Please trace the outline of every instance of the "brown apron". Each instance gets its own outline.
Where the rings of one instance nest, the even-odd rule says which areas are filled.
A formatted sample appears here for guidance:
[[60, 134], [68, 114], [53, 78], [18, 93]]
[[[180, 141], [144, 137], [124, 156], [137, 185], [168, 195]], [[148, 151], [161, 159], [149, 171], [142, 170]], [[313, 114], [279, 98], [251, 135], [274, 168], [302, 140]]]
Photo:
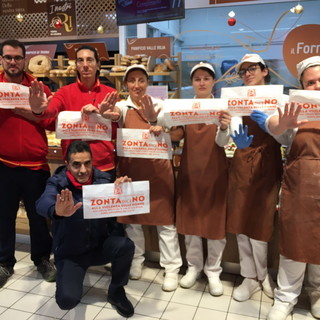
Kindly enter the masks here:
[[215, 142], [217, 125], [195, 124], [185, 126], [185, 131], [184, 146], [179, 170], [178, 174], [177, 185], [176, 226], [179, 233], [187, 235], [195, 235], [209, 239], [221, 239], [225, 237], [226, 214], [227, 186], [228, 181], [227, 168], [227, 161], [224, 148], [218, 146]]
[[[150, 213], [120, 217], [118, 219], [119, 223], [132, 224], [155, 225], [170, 225], [174, 224], [174, 177], [172, 165], [170, 160], [156, 159], [128, 158], [126, 157], [119, 157], [119, 171], [120, 175], [126, 175], [134, 181], [150, 180]], [[140, 129], [149, 129], [150, 126], [144, 117], [141, 111], [136, 109], [131, 108], [127, 112], [124, 125], [125, 128]]]
[[305, 124], [300, 127], [293, 141], [285, 168], [282, 186], [280, 213], [280, 253], [286, 257], [296, 261], [314, 264], [320, 264], [320, 161], [320, 122], [313, 121]]
[[243, 124], [248, 126], [248, 135], [254, 135], [253, 141], [250, 147], [242, 149], [237, 149], [232, 160], [229, 175], [229, 187], [227, 217], [227, 232], [235, 234], [243, 234], [253, 239], [267, 242], [271, 240], [273, 231], [274, 221], [274, 216], [278, 199], [282, 169], [282, 164], [280, 146], [270, 135], [266, 133], [249, 117], [243, 117]]

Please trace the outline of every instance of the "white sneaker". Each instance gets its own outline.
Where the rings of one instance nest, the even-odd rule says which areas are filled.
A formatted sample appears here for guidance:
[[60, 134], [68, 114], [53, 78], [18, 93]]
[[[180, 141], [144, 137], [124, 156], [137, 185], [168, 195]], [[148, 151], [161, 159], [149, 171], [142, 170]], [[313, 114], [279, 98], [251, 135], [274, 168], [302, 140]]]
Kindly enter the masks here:
[[142, 274], [142, 267], [144, 267], [140, 264], [133, 264], [130, 269], [129, 276], [130, 279], [133, 280], [139, 280], [141, 278]]
[[314, 318], [320, 319], [320, 291], [316, 290], [308, 290], [309, 298], [310, 298], [311, 308], [311, 312]]
[[269, 274], [267, 274], [266, 278], [262, 281], [261, 282], [262, 289], [265, 294], [270, 298], [273, 299], [274, 297], [274, 289], [276, 288], [276, 284], [275, 283]]
[[211, 295], [216, 296], [220, 296], [223, 294], [224, 290], [222, 283], [219, 278], [218, 276], [216, 276], [208, 278], [209, 287], [209, 291]]
[[260, 287], [259, 285], [259, 281], [255, 280], [256, 279], [245, 278], [240, 286], [239, 286], [234, 290], [233, 294], [233, 298], [236, 300], [241, 302], [250, 299], [250, 298], [255, 292], [259, 291]]
[[183, 288], [190, 288], [196, 283], [197, 279], [199, 279], [202, 273], [194, 271], [190, 271], [188, 270], [186, 274], [186, 275], [183, 276], [180, 281], [180, 286]]
[[174, 291], [178, 286], [178, 274], [174, 273], [166, 273], [164, 279], [162, 287], [163, 292], [164, 291], [168, 291], [166, 292]]
[[285, 302], [275, 301], [274, 304], [271, 309], [267, 316], [267, 320], [286, 320], [288, 316], [292, 311], [293, 310], [293, 306], [291, 303]]

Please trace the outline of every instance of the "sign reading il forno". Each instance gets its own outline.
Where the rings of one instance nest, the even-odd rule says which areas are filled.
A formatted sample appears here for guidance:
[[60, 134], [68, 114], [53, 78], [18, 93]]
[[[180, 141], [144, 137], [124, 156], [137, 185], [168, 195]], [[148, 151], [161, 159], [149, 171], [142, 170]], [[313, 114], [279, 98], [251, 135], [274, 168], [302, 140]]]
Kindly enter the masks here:
[[309, 57], [314, 56], [320, 56], [320, 40], [319, 36], [320, 32], [320, 24], [306, 24], [298, 27], [292, 30], [287, 36], [283, 44], [283, 57], [287, 67], [291, 74], [295, 77], [297, 77], [297, 73], [296, 66], [299, 62]]
[[170, 37], [159, 37], [155, 38], [145, 38], [127, 39], [127, 55], [131, 55], [133, 56], [139, 54], [145, 54], [149, 56], [161, 58], [166, 58], [171, 55], [170, 46]]

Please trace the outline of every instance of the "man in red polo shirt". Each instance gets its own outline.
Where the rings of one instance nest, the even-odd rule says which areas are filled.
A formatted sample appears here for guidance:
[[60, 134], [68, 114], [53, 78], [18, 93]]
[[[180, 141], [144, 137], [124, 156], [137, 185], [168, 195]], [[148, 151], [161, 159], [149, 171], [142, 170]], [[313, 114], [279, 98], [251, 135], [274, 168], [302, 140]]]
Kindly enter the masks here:
[[[33, 111], [38, 115], [39, 119], [44, 119], [50, 117], [56, 118], [61, 111], [80, 111], [86, 114], [95, 113], [99, 113], [99, 108], [101, 104], [108, 103], [112, 100], [118, 99], [118, 95], [116, 90], [110, 87], [100, 83], [99, 76], [100, 62], [97, 50], [90, 46], [84, 45], [76, 50], [77, 81], [61, 88], [56, 92], [51, 100], [47, 101], [44, 94], [42, 82], [34, 81], [30, 93], [30, 104]], [[111, 141], [93, 140], [89, 140], [88, 142], [92, 151], [93, 157], [93, 165], [101, 171], [107, 171], [115, 180], [115, 165], [114, 161], [115, 155], [114, 151], [115, 147]], [[72, 140], [62, 140], [61, 143], [63, 153], [65, 158], [67, 148]], [[112, 134], [115, 139], [117, 124], [112, 123]]]
[[[46, 181], [50, 175], [49, 168], [46, 157], [48, 152], [47, 141], [44, 127], [46, 123], [33, 115], [30, 109], [19, 107], [13, 109], [0, 109], [0, 139], [1, 143], [0, 154], [0, 201], [1, 205], [0, 214], [0, 289], [14, 272], [15, 258], [15, 222], [20, 200], [23, 200], [29, 221], [31, 248], [31, 259], [46, 281], [55, 281], [56, 270], [53, 264], [49, 261], [52, 243], [46, 219], [38, 215], [35, 208], [35, 203], [45, 189]], [[35, 80], [32, 76], [24, 72], [25, 64], [25, 46], [17, 40], [8, 40], [3, 42], [0, 51], [0, 61], [4, 70], [0, 74], [0, 82], [14, 83], [30, 87], [31, 82]], [[47, 96], [52, 96], [49, 88], [45, 86], [44, 91]]]

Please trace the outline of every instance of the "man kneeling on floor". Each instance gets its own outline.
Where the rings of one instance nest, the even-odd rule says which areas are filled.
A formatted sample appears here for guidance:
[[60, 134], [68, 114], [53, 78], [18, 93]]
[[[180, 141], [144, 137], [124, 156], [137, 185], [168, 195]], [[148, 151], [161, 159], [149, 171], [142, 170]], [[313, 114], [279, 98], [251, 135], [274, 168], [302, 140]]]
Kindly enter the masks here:
[[[124, 317], [130, 317], [135, 313], [131, 302], [127, 299], [124, 287], [128, 282], [129, 272], [134, 252], [134, 245], [132, 241], [124, 236], [122, 226], [118, 224], [114, 218], [88, 219], [83, 219], [82, 194], [82, 185], [110, 183], [113, 179], [108, 172], [102, 172], [92, 166], [92, 154], [89, 145], [83, 141], [73, 141], [67, 151], [66, 166], [59, 167], [54, 174], [48, 181], [44, 192], [37, 202], [37, 210], [40, 215], [52, 219], [53, 225], [53, 251], [57, 270], [56, 287], [56, 301], [60, 308], [66, 310], [74, 308], [81, 301], [83, 286], [83, 282], [87, 269], [91, 266], [102, 265], [112, 262], [112, 278], [108, 291], [108, 302]], [[121, 177], [116, 180], [115, 184], [132, 181], [127, 177]]]

